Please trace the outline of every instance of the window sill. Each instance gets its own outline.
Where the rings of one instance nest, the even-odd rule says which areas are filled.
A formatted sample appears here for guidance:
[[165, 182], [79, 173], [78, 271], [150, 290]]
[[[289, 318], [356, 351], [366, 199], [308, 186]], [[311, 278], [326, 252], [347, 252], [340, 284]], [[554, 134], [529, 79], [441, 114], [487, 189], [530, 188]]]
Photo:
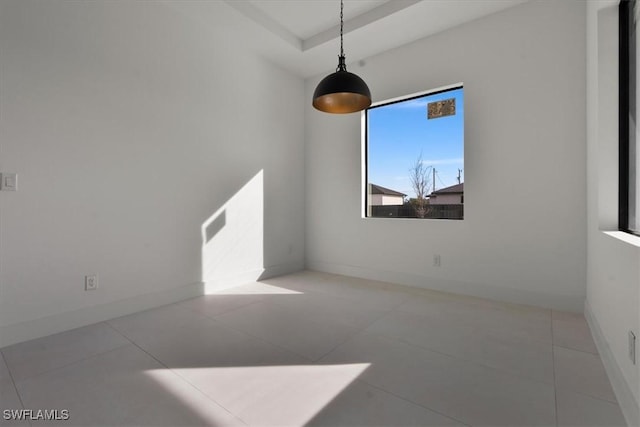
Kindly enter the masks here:
[[621, 231], [603, 231], [603, 233], [613, 238], [639, 248], [640, 248], [640, 236], [639, 236]]

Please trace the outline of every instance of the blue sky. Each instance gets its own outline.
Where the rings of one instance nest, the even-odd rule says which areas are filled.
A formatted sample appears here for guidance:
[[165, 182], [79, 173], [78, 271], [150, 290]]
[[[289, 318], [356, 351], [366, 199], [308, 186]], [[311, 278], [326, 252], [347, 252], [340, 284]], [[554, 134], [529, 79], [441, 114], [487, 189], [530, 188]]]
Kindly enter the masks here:
[[[461, 182], [464, 182], [464, 123], [463, 88], [453, 90], [371, 109], [367, 112], [368, 116], [368, 182], [402, 192], [413, 198], [414, 194], [409, 177], [410, 170], [421, 153], [424, 165], [436, 167], [436, 189], [443, 188], [457, 183], [458, 169], [463, 169]], [[451, 98], [456, 98], [456, 115], [427, 120], [427, 103]]]

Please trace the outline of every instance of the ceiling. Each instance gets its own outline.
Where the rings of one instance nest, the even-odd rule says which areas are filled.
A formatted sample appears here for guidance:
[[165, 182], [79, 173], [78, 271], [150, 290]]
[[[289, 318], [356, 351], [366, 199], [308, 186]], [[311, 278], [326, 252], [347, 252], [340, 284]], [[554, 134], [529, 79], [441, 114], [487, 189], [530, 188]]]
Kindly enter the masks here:
[[[225, 26], [234, 28], [244, 43], [279, 65], [305, 78], [326, 73], [335, 70], [339, 48], [339, 24], [340, 0], [225, 0], [208, 3], [219, 20], [224, 14]], [[485, 16], [527, 1], [523, 0], [344, 0], [344, 46], [348, 67], [364, 59], [472, 20]], [[204, 18], [201, 14], [200, 18], [215, 22], [212, 15]], [[228, 8], [224, 11], [220, 10], [221, 4]]]
[[[331, 29], [337, 25], [340, 8], [340, 1], [314, 0], [299, 1], [283, 0], [249, 0], [251, 4], [302, 40], [308, 39], [324, 31]], [[347, 21], [389, 2], [389, 0], [359, 0], [357, 1], [347, 1], [344, 8], [344, 17]]]

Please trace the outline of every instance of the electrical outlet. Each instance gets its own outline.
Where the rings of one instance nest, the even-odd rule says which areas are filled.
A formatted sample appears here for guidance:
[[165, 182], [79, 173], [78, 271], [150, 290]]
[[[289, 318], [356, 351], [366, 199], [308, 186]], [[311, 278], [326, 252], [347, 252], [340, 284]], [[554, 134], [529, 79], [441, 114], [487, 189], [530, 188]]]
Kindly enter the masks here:
[[636, 338], [633, 332], [629, 330], [628, 335], [628, 354], [631, 361], [635, 366], [636, 363]]
[[17, 191], [17, 184], [18, 186], [17, 178], [18, 178], [16, 173], [0, 173], [0, 191]]
[[98, 287], [98, 279], [97, 275], [88, 275], [86, 276], [85, 277], [85, 291], [96, 290]]
[[442, 266], [441, 265], [441, 256], [438, 254], [437, 254], [433, 256], [433, 266], [438, 267]]

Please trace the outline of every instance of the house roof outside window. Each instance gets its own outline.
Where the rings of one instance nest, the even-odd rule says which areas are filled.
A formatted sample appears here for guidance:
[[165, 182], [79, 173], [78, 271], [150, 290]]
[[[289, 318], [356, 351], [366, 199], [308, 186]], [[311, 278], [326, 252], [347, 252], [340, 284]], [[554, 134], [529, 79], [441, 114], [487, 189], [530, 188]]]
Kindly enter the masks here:
[[407, 196], [406, 194], [390, 189], [374, 184], [369, 184], [370, 188], [370, 194], [378, 194], [403, 197]]
[[464, 192], [464, 183], [460, 183], [452, 186], [443, 188], [438, 190], [431, 193], [431, 196], [435, 195], [454, 194], [463, 194]]

